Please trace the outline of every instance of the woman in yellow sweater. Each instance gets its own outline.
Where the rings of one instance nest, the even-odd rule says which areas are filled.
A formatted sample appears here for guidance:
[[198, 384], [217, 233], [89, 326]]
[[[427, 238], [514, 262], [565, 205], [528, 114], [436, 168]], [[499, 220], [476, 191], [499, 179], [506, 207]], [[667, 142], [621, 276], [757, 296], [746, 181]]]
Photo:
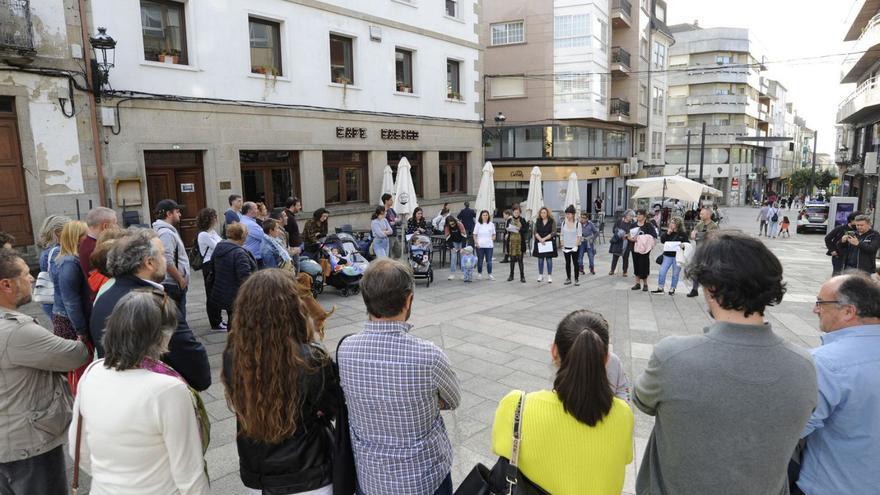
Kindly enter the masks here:
[[[552, 361], [558, 367], [552, 391], [544, 390], [527, 394], [522, 415], [523, 424], [519, 458], [519, 470], [530, 480], [552, 495], [601, 495], [620, 494], [623, 487], [625, 466], [633, 460], [633, 414], [627, 403], [613, 396], [606, 373], [605, 365], [608, 357], [608, 322], [599, 314], [584, 309], [568, 314], [559, 324], [551, 350]], [[512, 391], [502, 399], [496, 411], [492, 435], [493, 452], [508, 459], [511, 455], [514, 413], [521, 395], [521, 391]]]

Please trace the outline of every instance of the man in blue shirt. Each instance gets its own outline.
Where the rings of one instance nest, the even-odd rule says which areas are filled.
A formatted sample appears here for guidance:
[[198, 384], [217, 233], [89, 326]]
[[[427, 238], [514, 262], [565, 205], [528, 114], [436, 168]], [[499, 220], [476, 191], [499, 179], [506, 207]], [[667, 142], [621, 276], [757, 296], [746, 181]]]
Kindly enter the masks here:
[[226, 227], [233, 223], [241, 222], [241, 213], [243, 202], [242, 196], [237, 194], [233, 194], [228, 197], [229, 207], [224, 214], [223, 234], [223, 238], [225, 238]]
[[818, 389], [818, 403], [802, 434], [807, 442], [798, 480], [792, 487], [792, 494], [820, 495], [824, 494], [875, 495], [880, 485], [880, 382], [880, 287], [864, 274], [848, 273], [831, 279], [821, 286], [814, 309], [820, 320], [820, 330], [824, 333], [821, 346], [812, 351], [817, 371]]
[[255, 203], [250, 201], [243, 203], [241, 211], [241, 223], [247, 227], [248, 231], [243, 247], [251, 253], [256, 260], [259, 267], [262, 268], [262, 256], [261, 247], [264, 234], [262, 227], [256, 222], [255, 218], [258, 212], [258, 209]]

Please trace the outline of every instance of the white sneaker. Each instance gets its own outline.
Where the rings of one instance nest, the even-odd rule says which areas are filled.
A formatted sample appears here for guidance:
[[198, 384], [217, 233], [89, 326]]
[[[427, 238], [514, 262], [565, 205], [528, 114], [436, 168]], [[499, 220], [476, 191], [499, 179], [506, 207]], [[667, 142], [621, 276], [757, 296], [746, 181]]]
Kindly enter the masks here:
[[539, 275], [537, 279], [538, 284], [539, 283], [543, 282], [543, 275]]
[[483, 278], [483, 277], [482, 273], [479, 273], [477, 277], [478, 280], [482, 280]]
[[489, 276], [488, 274], [488, 279], [492, 281], [496, 280], [494, 276], [490, 274]]
[[547, 279], [547, 283], [552, 283], [552, 277], [548, 275]]
[[448, 281], [449, 279], [450, 281], [455, 279], [455, 275], [454, 274], [450, 274], [448, 277]]

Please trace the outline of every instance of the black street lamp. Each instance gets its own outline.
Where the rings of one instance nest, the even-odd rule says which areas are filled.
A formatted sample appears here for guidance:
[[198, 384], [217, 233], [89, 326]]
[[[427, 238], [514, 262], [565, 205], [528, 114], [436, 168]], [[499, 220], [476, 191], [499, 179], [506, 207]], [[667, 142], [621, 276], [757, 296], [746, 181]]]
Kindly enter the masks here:
[[97, 99], [100, 96], [103, 86], [108, 82], [109, 70], [115, 66], [115, 53], [116, 41], [106, 33], [106, 28], [102, 27], [98, 27], [98, 35], [88, 38], [93, 52], [91, 63], [93, 90]]
[[495, 121], [498, 126], [503, 125], [503, 124], [506, 120], [506, 118], [503, 113], [499, 111], [494, 118]]

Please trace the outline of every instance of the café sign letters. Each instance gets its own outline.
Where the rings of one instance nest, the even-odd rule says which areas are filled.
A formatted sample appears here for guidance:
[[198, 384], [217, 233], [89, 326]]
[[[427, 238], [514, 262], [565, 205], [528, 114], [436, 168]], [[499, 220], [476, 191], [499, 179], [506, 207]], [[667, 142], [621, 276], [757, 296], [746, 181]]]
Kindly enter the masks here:
[[[407, 129], [380, 129], [380, 137], [384, 140], [407, 140], [414, 141], [419, 139], [419, 131]], [[367, 129], [363, 127], [351, 127], [337, 126], [335, 130], [337, 139], [367, 139], [368, 135]]]

